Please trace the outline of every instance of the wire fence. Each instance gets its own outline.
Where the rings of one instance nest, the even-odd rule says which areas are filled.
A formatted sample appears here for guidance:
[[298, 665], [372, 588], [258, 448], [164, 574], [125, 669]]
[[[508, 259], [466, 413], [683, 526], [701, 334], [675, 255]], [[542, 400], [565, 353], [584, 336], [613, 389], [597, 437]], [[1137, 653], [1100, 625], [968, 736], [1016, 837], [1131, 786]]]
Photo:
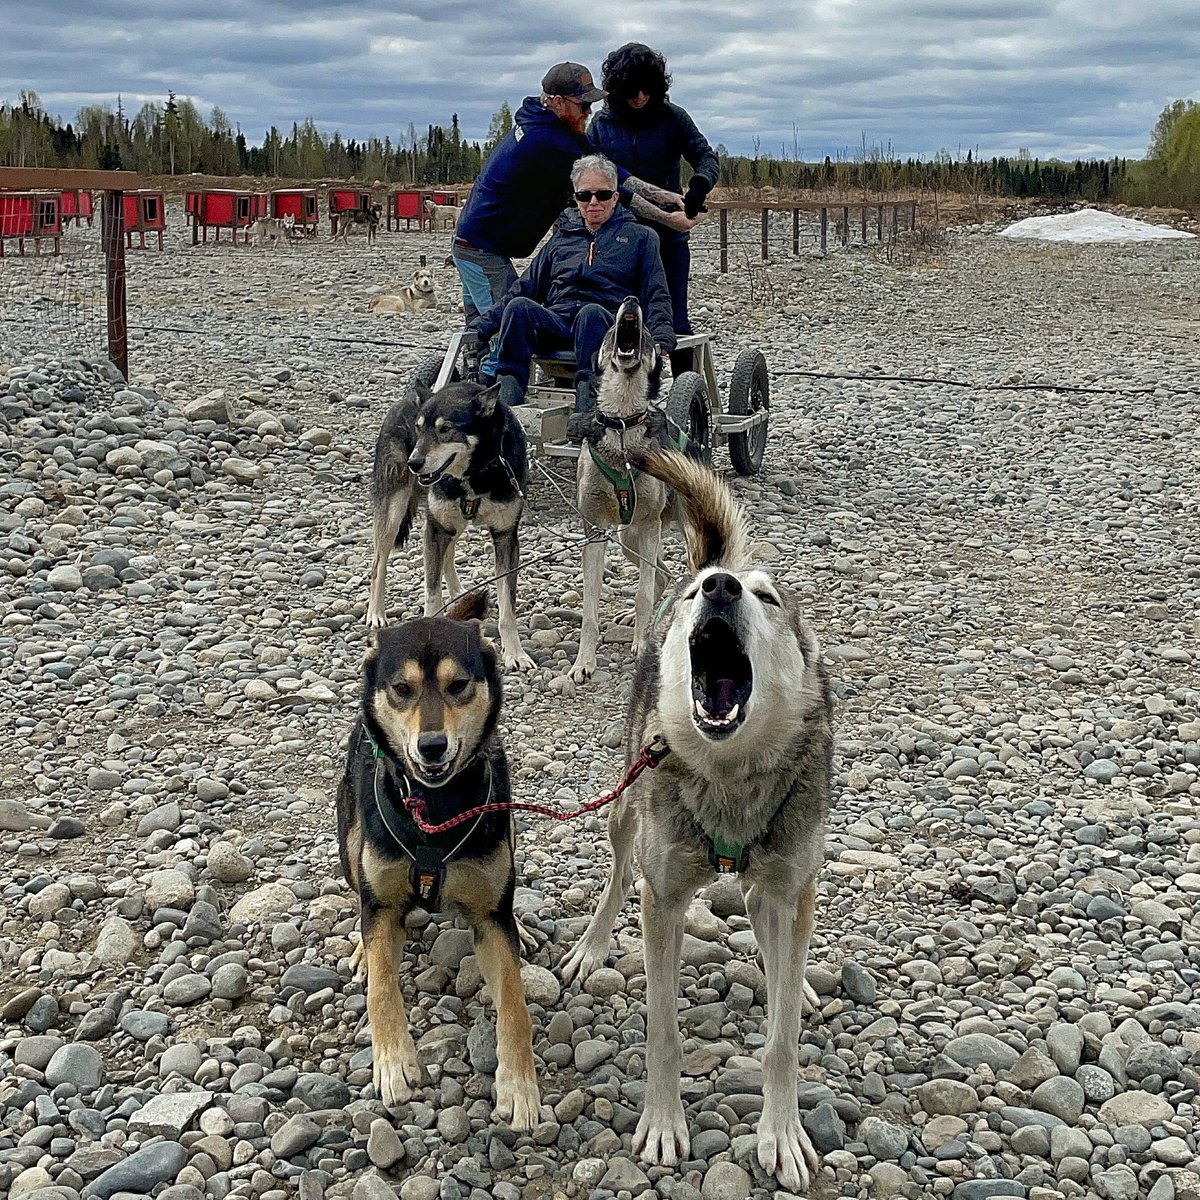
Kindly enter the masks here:
[[89, 357], [107, 354], [106, 276], [99, 218], [89, 224], [84, 218], [64, 220], [59, 236], [38, 238], [4, 237], [5, 253], [0, 260], [0, 310], [4, 313], [5, 337], [30, 343], [51, 344], [70, 354]]

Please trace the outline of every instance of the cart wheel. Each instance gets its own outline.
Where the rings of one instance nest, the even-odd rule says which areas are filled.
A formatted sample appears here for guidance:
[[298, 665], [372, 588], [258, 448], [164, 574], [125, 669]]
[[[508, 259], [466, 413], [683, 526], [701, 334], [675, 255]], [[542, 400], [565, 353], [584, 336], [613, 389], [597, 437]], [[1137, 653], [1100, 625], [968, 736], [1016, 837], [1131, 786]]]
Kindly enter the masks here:
[[[420, 361], [414, 371], [409, 384], [409, 389], [414, 389], [418, 386], [422, 386], [428, 389], [432, 389], [441, 370], [445, 355], [440, 353], [428, 355]], [[459, 369], [456, 363], [450, 377], [450, 382], [457, 382], [462, 378]]]
[[764, 421], [745, 432], [731, 434], [727, 440], [732, 465], [740, 476], [756, 475], [760, 470], [767, 440], [767, 424], [766, 415], [769, 411], [769, 376], [764, 356], [756, 349], [746, 349], [737, 357], [730, 380], [727, 401], [727, 412], [732, 417], [743, 417], [764, 412]]
[[668, 421], [687, 438], [682, 448], [686, 454], [710, 466], [712, 461], [710, 405], [704, 378], [696, 372], [686, 371], [673, 380], [666, 402], [666, 410]]

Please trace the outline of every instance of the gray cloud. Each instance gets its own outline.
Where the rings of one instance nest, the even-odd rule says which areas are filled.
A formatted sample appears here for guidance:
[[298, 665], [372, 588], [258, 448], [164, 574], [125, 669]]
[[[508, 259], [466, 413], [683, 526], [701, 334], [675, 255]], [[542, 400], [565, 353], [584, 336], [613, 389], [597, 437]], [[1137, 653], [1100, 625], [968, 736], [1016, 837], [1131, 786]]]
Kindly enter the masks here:
[[798, 147], [808, 159], [880, 143], [903, 155], [929, 155], [944, 147], [998, 155], [1025, 146], [1038, 155], [1142, 154], [1158, 111], [1175, 97], [1196, 96], [1200, 35], [1194, 0], [744, 0], [646, 0], [636, 5], [600, 0], [568, 10], [559, 0], [405, 0], [402, 11], [357, 0], [212, 0], [155, 7], [136, 0], [41, 0], [42, 23], [10, 25], [0, 46], [0, 99], [15, 100], [23, 87], [37, 92], [48, 110], [70, 120], [82, 104], [123, 102], [129, 112], [172, 91], [192, 99], [204, 115], [216, 104], [255, 141], [271, 123], [283, 127], [311, 115], [321, 129], [348, 137], [400, 136], [411, 121], [420, 130], [457, 112], [466, 136], [481, 139], [498, 105], [535, 93], [546, 66], [569, 57], [598, 71], [605, 52], [629, 39], [645, 40], [665, 52], [676, 79], [672, 97], [689, 109], [712, 140], [740, 152]]

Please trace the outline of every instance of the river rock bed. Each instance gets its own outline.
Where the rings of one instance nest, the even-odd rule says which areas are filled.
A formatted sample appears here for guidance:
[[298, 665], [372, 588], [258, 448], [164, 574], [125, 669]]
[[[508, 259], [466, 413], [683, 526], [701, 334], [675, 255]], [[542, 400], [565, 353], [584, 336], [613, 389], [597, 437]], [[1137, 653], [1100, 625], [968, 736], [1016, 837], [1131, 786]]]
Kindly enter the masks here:
[[[385, 407], [459, 322], [444, 238], [415, 233], [272, 248], [191, 245], [176, 211], [167, 251], [130, 252], [131, 380], [67, 353], [52, 310], [30, 304], [43, 264], [8, 257], [0, 268], [0, 666], [6, 685], [0, 740], [0, 1193], [24, 1200], [258, 1198], [715, 1200], [775, 1195], [755, 1156], [766, 991], [737, 884], [718, 880], [690, 910], [680, 1005], [691, 1157], [676, 1170], [644, 1166], [629, 1151], [644, 1089], [644, 984], [636, 900], [626, 903], [608, 967], [565, 991], [553, 971], [595, 904], [608, 865], [603, 821], [523, 823], [517, 913], [537, 944], [525, 969], [542, 1091], [542, 1122], [526, 1137], [489, 1121], [496, 1040], [468, 934], [443, 914], [413, 922], [404, 993], [430, 1082], [420, 1099], [389, 1113], [373, 1095], [365, 998], [349, 967], [358, 917], [337, 863], [332, 800], [357, 699], [370, 538], [366, 494], [373, 440]], [[838, 737], [834, 804], [808, 976], [822, 1009], [802, 1022], [799, 1092], [805, 1124], [824, 1161], [811, 1196], [1200, 1199], [1200, 486], [1195, 431], [1200, 402], [1200, 253], [1193, 243], [1064, 247], [1004, 243], [995, 224], [910, 241], [904, 254], [868, 247], [759, 265], [751, 231], [723, 276], [710, 237], [696, 240], [694, 323], [715, 332], [721, 383], [742, 347], [761, 347], [772, 370], [772, 417], [763, 473], [735, 482], [767, 565], [803, 598], [835, 679]], [[504, 728], [518, 799], [574, 806], [616, 782], [631, 669], [627, 631], [611, 623], [633, 593], [634, 572], [609, 553], [599, 673], [569, 698], [557, 679], [574, 658], [580, 617], [579, 527], [568, 506], [573, 469], [539, 459], [523, 533], [518, 627], [539, 671], [507, 678]], [[369, 297], [404, 283], [423, 253], [436, 270], [439, 309], [416, 316], [371, 316]], [[390, 597], [396, 618], [419, 612], [420, 538], [392, 559]], [[478, 535], [459, 554], [463, 582], [487, 580], [492, 556]]]

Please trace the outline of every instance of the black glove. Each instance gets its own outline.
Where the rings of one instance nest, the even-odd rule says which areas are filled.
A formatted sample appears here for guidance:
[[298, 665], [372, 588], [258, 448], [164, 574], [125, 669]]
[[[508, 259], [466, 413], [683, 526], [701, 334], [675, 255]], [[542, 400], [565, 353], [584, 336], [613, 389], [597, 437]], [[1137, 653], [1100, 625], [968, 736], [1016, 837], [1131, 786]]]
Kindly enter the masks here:
[[689, 183], [684, 198], [684, 212], [689, 219], [693, 219], [702, 211], [706, 211], [704, 200], [711, 188], [711, 184], [704, 178], [694, 174]]

